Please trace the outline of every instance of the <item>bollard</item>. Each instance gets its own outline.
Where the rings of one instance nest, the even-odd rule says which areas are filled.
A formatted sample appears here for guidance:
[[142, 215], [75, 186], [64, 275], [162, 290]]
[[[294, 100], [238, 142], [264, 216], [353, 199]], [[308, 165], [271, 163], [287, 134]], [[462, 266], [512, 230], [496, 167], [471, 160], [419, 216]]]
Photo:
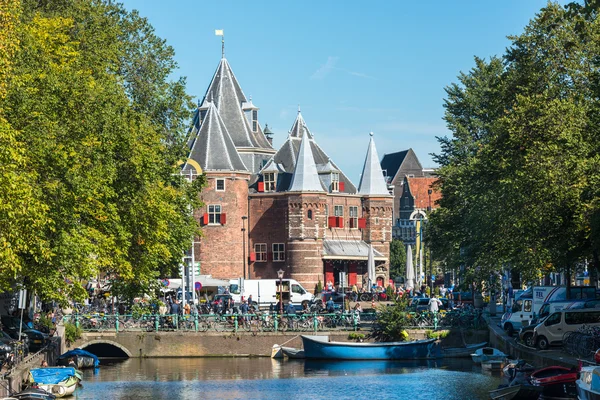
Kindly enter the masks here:
[[115, 315], [116, 320], [115, 323], [116, 331], [118, 334], [119, 330], [119, 314], [117, 310], [117, 313]]
[[314, 332], [316, 333], [318, 330], [318, 325], [317, 314], [315, 311], [313, 314], [313, 324]]
[[75, 324], [78, 329], [80, 325], [79, 324], [79, 316], [76, 312], [75, 317]]
[[278, 319], [276, 314], [274, 312], [274, 330], [277, 331], [278, 331]]

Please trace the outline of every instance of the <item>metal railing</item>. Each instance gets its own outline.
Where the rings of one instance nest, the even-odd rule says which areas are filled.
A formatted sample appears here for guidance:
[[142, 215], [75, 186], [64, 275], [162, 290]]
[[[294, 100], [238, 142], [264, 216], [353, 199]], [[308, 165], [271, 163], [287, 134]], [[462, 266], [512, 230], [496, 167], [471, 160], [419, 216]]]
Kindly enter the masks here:
[[85, 332], [121, 332], [134, 331], [157, 332], [161, 331], [220, 332], [233, 332], [246, 331], [255, 333], [262, 332], [288, 331], [311, 332], [334, 330], [357, 330], [375, 320], [375, 313], [363, 313], [359, 315], [353, 312], [347, 313], [319, 314], [321, 313], [289, 314], [264, 313], [256, 314], [190, 314], [186, 315], [164, 314], [123, 315], [117, 314], [75, 314], [64, 316], [62, 321], [74, 324]]

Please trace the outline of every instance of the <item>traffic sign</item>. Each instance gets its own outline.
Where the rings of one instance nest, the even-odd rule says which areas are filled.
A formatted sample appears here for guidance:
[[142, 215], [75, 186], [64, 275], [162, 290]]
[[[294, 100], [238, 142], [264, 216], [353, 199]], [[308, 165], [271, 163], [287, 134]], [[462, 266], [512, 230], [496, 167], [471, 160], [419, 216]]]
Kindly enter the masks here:
[[195, 290], [201, 290], [202, 286], [203, 285], [199, 282], [195, 282]]

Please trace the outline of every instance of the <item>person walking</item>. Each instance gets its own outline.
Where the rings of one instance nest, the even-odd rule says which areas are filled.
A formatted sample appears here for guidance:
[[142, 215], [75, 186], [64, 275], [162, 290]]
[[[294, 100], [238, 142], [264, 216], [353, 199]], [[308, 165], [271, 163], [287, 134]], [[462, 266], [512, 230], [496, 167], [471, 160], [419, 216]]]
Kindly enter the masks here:
[[436, 298], [434, 294], [433, 293], [428, 303], [429, 309], [429, 311], [433, 313], [437, 313], [439, 311], [439, 307], [442, 306], [442, 302], [438, 299]]
[[334, 313], [335, 309], [334, 308], [334, 303], [331, 296], [326, 303], [326, 307], [327, 313]]
[[358, 289], [356, 284], [353, 284], [352, 287], [352, 291], [353, 301], [356, 302], [358, 301], [358, 297], [359, 297], [358, 293]]

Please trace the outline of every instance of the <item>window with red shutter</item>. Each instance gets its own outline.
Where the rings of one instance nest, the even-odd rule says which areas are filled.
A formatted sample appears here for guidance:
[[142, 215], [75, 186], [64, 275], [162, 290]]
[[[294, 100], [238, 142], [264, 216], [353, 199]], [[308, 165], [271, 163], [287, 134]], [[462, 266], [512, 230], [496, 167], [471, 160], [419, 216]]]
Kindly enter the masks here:
[[345, 183], [343, 182], [339, 182], [339, 192], [344, 192], [345, 187]]
[[337, 219], [337, 227], [340, 228], [344, 228], [344, 218], [342, 217], [336, 217]]
[[258, 182], [258, 192], [264, 192], [264, 182]]
[[367, 228], [366, 227], [366, 218], [359, 218], [358, 221], [358, 228], [363, 229]]
[[221, 213], [220, 217], [220, 221], [221, 225], [225, 225], [226, 223], [226, 213]]
[[251, 263], [256, 261], [256, 253], [254, 252], [250, 252], [249, 259], [249, 260]]
[[328, 227], [330, 228], [337, 227], [337, 219], [338, 217], [333, 216], [329, 216], [328, 219]]
[[354, 223], [355, 219], [354, 218], [350, 218], [349, 221], [349, 227], [351, 228], [355, 228]]
[[208, 225], [209, 221], [209, 217], [208, 213], [204, 213], [203, 216], [203, 225]]

